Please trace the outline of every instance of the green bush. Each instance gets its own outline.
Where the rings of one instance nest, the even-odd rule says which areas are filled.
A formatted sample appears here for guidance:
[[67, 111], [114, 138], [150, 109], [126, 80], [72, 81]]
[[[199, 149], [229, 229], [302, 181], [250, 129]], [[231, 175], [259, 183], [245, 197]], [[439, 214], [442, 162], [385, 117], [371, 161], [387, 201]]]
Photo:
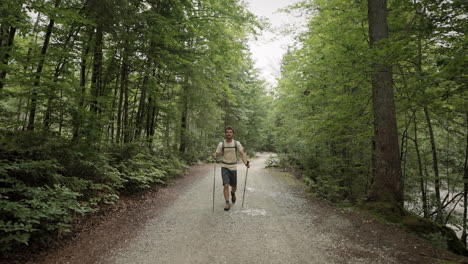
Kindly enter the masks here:
[[311, 191], [312, 192], [319, 197], [324, 198], [333, 202], [337, 202], [343, 200], [346, 196], [345, 194], [348, 190], [348, 188], [341, 185], [336, 177], [329, 175], [320, 175], [316, 181], [312, 180], [310, 177], [305, 177], [305, 181], [306, 181]]
[[131, 191], [141, 189], [145, 189], [156, 183], [165, 183], [167, 173], [163, 170], [157, 168], [157, 165], [152, 157], [144, 154], [137, 154], [133, 158], [123, 162], [119, 164], [120, 171], [123, 176], [125, 180], [125, 188]]
[[0, 179], [0, 251], [8, 250], [17, 244], [27, 244], [31, 239], [47, 241], [47, 238], [54, 234], [59, 236], [69, 231], [71, 222], [75, 214], [85, 214], [93, 210], [90, 206], [77, 200], [80, 194], [72, 191], [66, 187], [57, 184], [52, 186], [34, 187], [27, 186], [20, 180], [7, 176], [2, 175]]
[[100, 205], [116, 203], [121, 192], [130, 193], [140, 191], [157, 184], [163, 184], [183, 171], [186, 167], [176, 155], [161, 155], [137, 144], [113, 145], [86, 144], [86, 142], [74, 142], [48, 134], [32, 132], [21, 132], [17, 133], [0, 131], [0, 253], [10, 250], [19, 244], [29, 245], [32, 241], [46, 243], [51, 239], [70, 231], [71, 223], [75, 217], [98, 210]]
[[146, 189], [155, 184], [164, 184], [171, 178], [181, 173], [186, 167], [180, 160], [172, 156], [159, 155], [148, 150], [148, 151], [137, 153], [135, 151], [133, 156], [128, 154], [128, 152], [124, 155], [118, 155], [116, 160], [121, 161], [115, 165], [120, 172], [125, 182], [123, 187], [127, 192], [131, 192]]

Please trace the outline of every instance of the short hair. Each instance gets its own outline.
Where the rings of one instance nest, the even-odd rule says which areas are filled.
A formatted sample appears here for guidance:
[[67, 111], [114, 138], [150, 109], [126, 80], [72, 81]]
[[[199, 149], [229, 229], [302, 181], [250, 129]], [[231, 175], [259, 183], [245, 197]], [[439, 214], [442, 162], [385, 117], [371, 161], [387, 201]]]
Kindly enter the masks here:
[[229, 126], [225, 128], [224, 132], [227, 132], [225, 131], [230, 130], [234, 133], [235, 133], [234, 129], [231, 127]]

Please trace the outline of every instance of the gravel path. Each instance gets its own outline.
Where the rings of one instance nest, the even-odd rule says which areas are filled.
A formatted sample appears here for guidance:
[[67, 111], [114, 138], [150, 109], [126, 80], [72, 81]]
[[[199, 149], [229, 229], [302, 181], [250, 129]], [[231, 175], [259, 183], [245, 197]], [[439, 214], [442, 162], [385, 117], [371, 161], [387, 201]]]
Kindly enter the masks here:
[[[343, 239], [336, 231], [332, 233], [324, 229], [323, 222], [328, 226], [340, 226], [344, 228], [351, 225], [345, 218], [337, 216], [317, 224], [318, 216], [314, 214], [297, 185], [297, 181], [292, 178], [264, 169], [266, 156], [262, 156], [252, 162], [249, 172], [244, 207], [241, 207], [246, 170], [244, 166], [239, 165], [238, 178], [239, 185], [238, 202], [227, 213], [223, 209], [223, 200], [219, 166], [216, 171], [217, 181], [214, 213], [212, 209], [212, 190], [214, 169], [206, 171], [206, 175], [179, 197], [172, 206], [159, 217], [153, 219], [141, 230], [136, 238], [128, 242], [124, 247], [117, 249], [102, 257], [101, 263], [255, 263], [343, 263], [344, 259], [333, 253]], [[371, 261], [376, 264], [380, 257]], [[388, 259], [381, 259], [389, 263], [393, 263]]]
[[433, 249], [425, 242], [396, 228], [376, 222], [359, 214], [346, 209], [337, 209], [321, 201], [308, 197], [299, 180], [290, 175], [274, 169], [264, 169], [265, 162], [269, 154], [258, 154], [257, 158], [252, 162], [249, 171], [244, 207], [241, 207], [246, 170], [243, 165], [238, 165], [238, 201], [227, 213], [223, 209], [222, 185], [219, 165], [216, 169], [216, 183], [215, 210], [212, 212], [212, 196], [214, 164], [197, 165], [191, 168], [188, 175], [171, 186], [161, 189], [156, 195], [147, 197], [125, 212], [109, 217], [96, 227], [78, 237], [72, 242], [35, 263], [100, 263], [107, 264], [222, 263], [373, 263], [441, 263], [434, 258], [449, 260], [453, 263], [463, 263], [459, 258], [445, 251]]

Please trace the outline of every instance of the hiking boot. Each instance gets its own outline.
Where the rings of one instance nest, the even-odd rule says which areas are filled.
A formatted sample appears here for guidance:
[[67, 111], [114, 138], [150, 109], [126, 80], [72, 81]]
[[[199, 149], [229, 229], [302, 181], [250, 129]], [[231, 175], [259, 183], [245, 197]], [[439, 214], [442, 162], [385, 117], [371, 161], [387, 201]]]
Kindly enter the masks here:
[[235, 203], [236, 201], [236, 196], [234, 192], [231, 192], [231, 197], [232, 203]]
[[230, 204], [229, 203], [225, 203], [224, 211], [229, 211], [230, 209]]

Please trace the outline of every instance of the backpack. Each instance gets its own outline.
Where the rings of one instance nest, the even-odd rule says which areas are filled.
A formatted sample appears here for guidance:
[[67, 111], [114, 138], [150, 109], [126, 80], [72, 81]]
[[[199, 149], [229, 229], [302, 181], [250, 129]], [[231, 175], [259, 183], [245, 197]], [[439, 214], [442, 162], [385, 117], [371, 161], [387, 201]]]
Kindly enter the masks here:
[[[234, 147], [226, 147], [225, 144], [225, 140], [223, 140], [222, 143], [222, 150], [221, 155], [224, 155], [224, 149], [227, 148], [235, 148], [235, 155], [237, 161], [237, 142], [238, 141], [234, 140]], [[235, 163], [230, 163], [222, 162], [222, 163], [230, 165], [237, 164], [237, 162]]]

